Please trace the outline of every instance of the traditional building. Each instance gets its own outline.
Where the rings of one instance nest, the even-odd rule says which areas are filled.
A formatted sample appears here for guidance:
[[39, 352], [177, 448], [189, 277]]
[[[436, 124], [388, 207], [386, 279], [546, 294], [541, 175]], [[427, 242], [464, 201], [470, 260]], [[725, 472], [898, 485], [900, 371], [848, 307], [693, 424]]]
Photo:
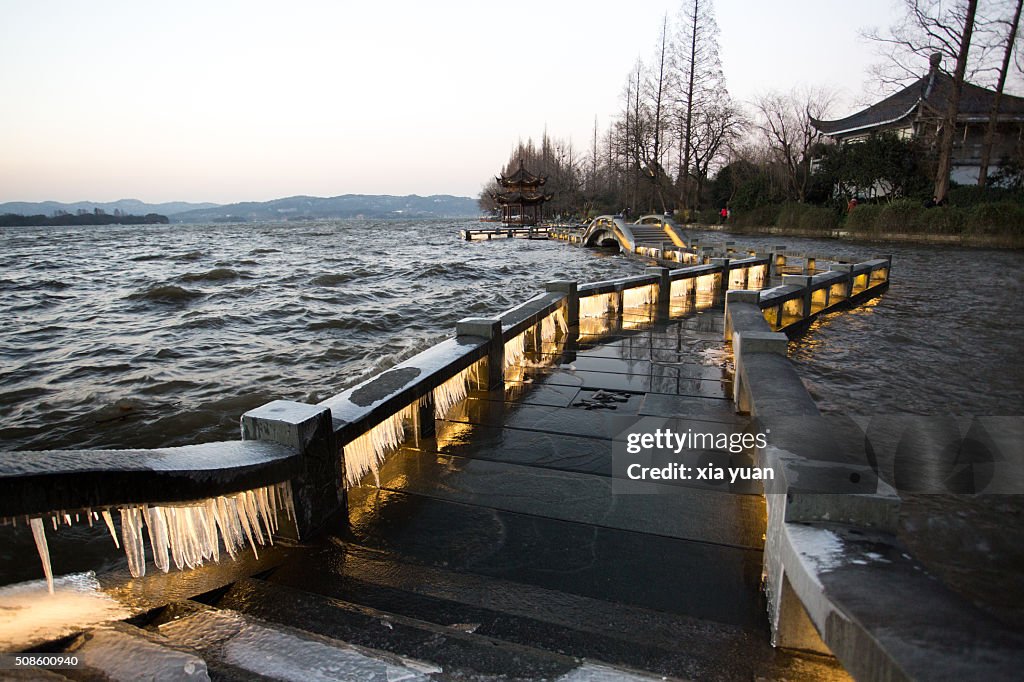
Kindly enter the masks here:
[[[890, 130], [904, 137], [937, 140], [953, 89], [953, 77], [940, 69], [941, 55], [932, 55], [930, 72], [904, 89], [863, 110], [842, 119], [827, 121], [812, 119], [812, 124], [822, 133], [841, 143], [865, 138], [873, 133]], [[955, 124], [951, 179], [960, 184], [974, 184], [978, 180], [984, 136], [991, 116], [996, 95], [994, 91], [964, 82]], [[1024, 139], [1024, 98], [1002, 94], [990, 159], [994, 169], [1002, 158], [1019, 156]]]
[[520, 160], [518, 170], [508, 175], [503, 174], [495, 179], [502, 190], [492, 193], [492, 198], [502, 207], [502, 222], [507, 224], [536, 225], [542, 220], [544, 203], [552, 198], [552, 194], [545, 194], [542, 189], [547, 180], [547, 176], [536, 176], [525, 170], [522, 159]]

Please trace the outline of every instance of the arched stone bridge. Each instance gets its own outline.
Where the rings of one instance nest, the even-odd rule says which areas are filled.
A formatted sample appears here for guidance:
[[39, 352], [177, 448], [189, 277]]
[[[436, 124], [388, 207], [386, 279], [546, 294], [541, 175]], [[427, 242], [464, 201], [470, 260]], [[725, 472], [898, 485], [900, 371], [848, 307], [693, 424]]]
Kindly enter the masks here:
[[683, 248], [688, 246], [689, 238], [681, 228], [670, 218], [662, 215], [653, 214], [643, 216], [633, 223], [628, 223], [620, 216], [605, 215], [595, 218], [585, 230], [582, 241], [584, 246], [620, 246], [623, 250], [631, 253], [635, 252], [638, 246], [646, 246], [660, 249], [666, 241], [670, 241], [674, 246]]

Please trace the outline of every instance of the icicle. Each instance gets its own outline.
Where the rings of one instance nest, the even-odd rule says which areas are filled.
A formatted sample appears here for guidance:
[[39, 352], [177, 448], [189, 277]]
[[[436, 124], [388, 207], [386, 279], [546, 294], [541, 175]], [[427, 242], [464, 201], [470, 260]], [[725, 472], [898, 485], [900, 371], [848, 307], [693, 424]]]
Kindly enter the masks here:
[[275, 530], [274, 525], [271, 520], [271, 511], [269, 507], [266, 487], [253, 491], [254, 501], [267, 533], [268, 540], [269, 544], [273, 545], [273, 540], [272, 536]]
[[258, 554], [252, 533], [251, 523], [245, 507], [244, 493], [234, 497], [236, 510], [240, 523], [241, 527], [245, 534], [253, 551], [256, 558], [258, 559]]
[[579, 314], [581, 318], [603, 317], [607, 314], [616, 310], [617, 298], [617, 294], [613, 291], [612, 293], [600, 294], [581, 297], [579, 301]]
[[478, 363], [463, 370], [447, 381], [433, 390], [432, 397], [434, 404], [434, 417], [443, 420], [451, 409], [467, 397], [470, 383], [478, 370]]
[[148, 532], [155, 565], [166, 574], [169, 570], [169, 562], [168, 549], [169, 543], [166, 517], [163, 508], [157, 507], [150, 507], [147, 511], [147, 520]]
[[671, 285], [670, 294], [671, 298], [687, 297], [693, 293], [694, 287], [694, 281], [691, 277], [686, 279], [683, 279], [672, 281]]
[[41, 518], [31, 518], [30, 524], [37, 549], [43, 565], [43, 568], [50, 594], [54, 594], [54, 587], [51, 562], [47, 542], [45, 535], [45, 529]]
[[633, 308], [657, 303], [658, 294], [658, 287], [655, 285], [645, 285], [624, 290], [623, 295], [623, 308]]
[[109, 510], [102, 510], [102, 517], [106, 524], [117, 549], [121, 547], [113, 523], [111, 515]]
[[133, 506], [121, 508], [122, 535], [130, 572], [133, 577], [140, 577], [145, 575], [145, 558], [144, 543], [142, 531], [143, 521], [143, 508]]
[[386, 455], [398, 448], [405, 439], [404, 421], [412, 418], [412, 405], [387, 418], [371, 429], [344, 446], [344, 453], [347, 485], [354, 488], [368, 472], [373, 472], [376, 479], [380, 466]]
[[525, 346], [526, 336], [529, 331], [529, 329], [514, 337], [505, 343], [504, 350], [504, 370], [508, 370], [510, 367], [521, 366], [525, 356]]

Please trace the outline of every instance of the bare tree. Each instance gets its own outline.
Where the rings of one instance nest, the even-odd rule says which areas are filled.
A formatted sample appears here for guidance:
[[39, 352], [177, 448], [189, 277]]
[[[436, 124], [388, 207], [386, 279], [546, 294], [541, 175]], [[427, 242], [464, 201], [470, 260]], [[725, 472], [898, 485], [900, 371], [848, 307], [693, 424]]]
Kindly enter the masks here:
[[787, 195], [794, 200], [803, 202], [806, 196], [810, 175], [811, 154], [813, 146], [822, 140], [822, 134], [812, 125], [811, 120], [824, 118], [834, 98], [832, 92], [819, 88], [803, 88], [794, 90], [787, 94], [773, 92], [762, 95], [755, 100], [754, 104], [757, 114], [757, 126], [763, 135], [773, 160], [785, 168], [788, 188]]
[[996, 92], [982, 147], [978, 182], [978, 186], [984, 187], [987, 181], [992, 149], [1002, 96], [1005, 86], [1011, 59], [1015, 47], [1022, 7], [1024, 0], [1016, 0], [1012, 18], [1007, 22], [1005, 46], [1002, 62], [1000, 66]]
[[685, 0], [681, 8], [678, 23], [678, 30], [673, 51], [674, 69], [676, 76], [676, 130], [678, 149], [678, 172], [684, 206], [690, 208], [694, 202], [690, 190], [690, 181], [694, 148], [694, 118], [701, 108], [722, 98], [724, 93], [724, 80], [718, 50], [718, 29], [715, 21], [711, 0]]
[[738, 142], [745, 128], [746, 122], [740, 110], [727, 98], [724, 102], [710, 104], [698, 110], [693, 120], [691, 135], [693, 174], [696, 186], [695, 193], [698, 205], [703, 194], [704, 186], [714, 167], [723, 159], [734, 144]]
[[[892, 91], [920, 78], [928, 69], [929, 61], [934, 53], [941, 54], [943, 63], [956, 64], [959, 59], [965, 33], [968, 29], [968, 14], [971, 18], [970, 27], [972, 33], [976, 25], [990, 34], [988, 28], [994, 20], [977, 14], [977, 0], [903, 0], [904, 9], [902, 17], [890, 27], [880, 30], [876, 28], [862, 31], [864, 37], [876, 43], [882, 61], [872, 68], [872, 75], [886, 91]], [[998, 69], [993, 60], [1002, 36], [995, 40], [984, 40], [973, 46], [967, 40], [967, 45], [974, 48], [969, 62], [964, 63], [965, 78], [978, 84], [987, 85], [994, 82]]]

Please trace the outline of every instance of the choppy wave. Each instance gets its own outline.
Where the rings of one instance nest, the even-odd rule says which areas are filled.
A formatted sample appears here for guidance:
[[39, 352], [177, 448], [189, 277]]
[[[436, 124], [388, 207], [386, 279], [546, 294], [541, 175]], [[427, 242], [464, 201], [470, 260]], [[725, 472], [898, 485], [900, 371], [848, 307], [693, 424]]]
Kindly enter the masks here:
[[[85, 447], [153, 447], [236, 438], [240, 412], [276, 398], [300, 400], [333, 394], [451, 335], [458, 318], [496, 314], [542, 291], [544, 281], [567, 278], [585, 282], [641, 272], [644, 264], [606, 253], [571, 247], [559, 242], [466, 242], [458, 238], [459, 223], [388, 222], [386, 249], [376, 241], [384, 224], [319, 221], [297, 224], [26, 228], [16, 237], [0, 234], [0, 249], [9, 262], [0, 281], [0, 315], [15, 322], [0, 327], [0, 447], [30, 449]], [[1020, 411], [1021, 370], [1013, 363], [997, 360], [1009, 349], [1024, 346], [1020, 312], [1021, 284], [1011, 277], [977, 295], [965, 287], [950, 292], [947, 281], [977, 281], [994, 268], [1005, 274], [1024, 270], [1024, 254], [894, 246], [894, 288], [866, 312], [829, 317], [796, 347], [794, 359], [824, 408], [917, 409], [936, 397], [927, 377], [942, 373], [948, 403], [968, 411]], [[792, 240], [790, 248], [863, 255], [874, 246]], [[73, 284], [63, 296], [39, 280]], [[956, 348], [955, 361], [934, 346]], [[43, 278], [36, 262], [50, 263]]]
[[193, 300], [202, 296], [202, 293], [175, 285], [163, 284], [155, 284], [144, 290], [132, 294], [128, 296], [129, 299], [163, 303], [183, 303]]
[[219, 267], [205, 272], [189, 273], [180, 276], [178, 280], [184, 282], [216, 282], [236, 279], [241, 276], [238, 271], [227, 267]]

